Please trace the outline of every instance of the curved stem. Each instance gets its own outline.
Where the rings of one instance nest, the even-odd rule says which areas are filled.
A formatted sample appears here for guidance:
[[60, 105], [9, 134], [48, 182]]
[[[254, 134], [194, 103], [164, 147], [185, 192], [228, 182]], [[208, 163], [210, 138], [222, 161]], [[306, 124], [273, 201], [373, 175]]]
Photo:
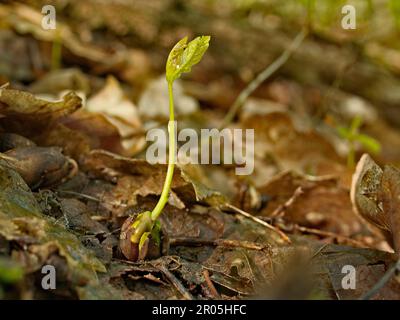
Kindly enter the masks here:
[[172, 86], [172, 82], [168, 82], [169, 104], [169, 111], [170, 117], [168, 126], [169, 138], [169, 152], [168, 167], [166, 177], [161, 195], [158, 202], [156, 206], [151, 213], [151, 217], [154, 222], [158, 218], [166, 204], [168, 200], [170, 190], [173, 176], [175, 160], [175, 148], [176, 150], [175, 141], [175, 132], [174, 109], [173, 93]]

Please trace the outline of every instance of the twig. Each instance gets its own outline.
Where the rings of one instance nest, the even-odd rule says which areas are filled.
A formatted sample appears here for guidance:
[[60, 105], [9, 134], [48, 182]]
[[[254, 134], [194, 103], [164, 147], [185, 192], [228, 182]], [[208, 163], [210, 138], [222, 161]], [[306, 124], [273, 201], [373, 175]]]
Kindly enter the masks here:
[[0, 86], [0, 90], [3, 89], [7, 88], [10, 84], [11, 83], [7, 82], [5, 83]]
[[85, 194], [78, 192], [67, 190], [57, 190], [56, 193], [62, 193], [72, 195], [79, 197], [83, 199], [90, 200], [99, 203], [106, 203], [114, 206], [127, 207], [127, 205], [122, 203], [109, 202], [105, 202], [102, 200], [98, 198]]
[[[254, 288], [255, 284], [256, 277], [252, 267], [249, 259], [248, 256], [245, 251], [240, 252], [242, 253], [244, 257], [247, 264], [248, 270], [250, 271], [251, 275], [251, 279], [250, 279]], [[269, 255], [268, 255], [269, 257], [271, 256]]]
[[203, 275], [206, 283], [210, 291], [210, 292], [214, 298], [219, 299], [221, 298], [218, 292], [215, 287], [210, 278], [209, 271], [206, 269], [203, 270]]
[[289, 244], [291, 243], [291, 241], [287, 235], [283, 232], [277, 228], [273, 226], [267, 222], [240, 209], [226, 202], [225, 206], [231, 209], [245, 217], [250, 219], [260, 224], [277, 233], [283, 240]]
[[282, 205], [278, 206], [272, 213], [269, 217], [272, 218], [279, 216], [285, 213], [286, 209], [288, 209], [300, 195], [302, 195], [304, 192], [301, 186], [299, 186], [295, 191], [291, 197]]
[[313, 234], [316, 235], [324, 237], [330, 237], [338, 240], [342, 240], [359, 247], [365, 247], [367, 246], [363, 243], [345, 236], [340, 235], [336, 233], [306, 227], [298, 225], [295, 225], [294, 228], [299, 231], [303, 233]]
[[322, 253], [322, 251], [330, 244], [323, 244], [312, 256], [310, 260], [314, 258], [320, 254]]
[[238, 247], [251, 250], [262, 250], [267, 248], [267, 246], [263, 244], [256, 243], [247, 241], [234, 240], [228, 239], [214, 239], [208, 240], [210, 239], [192, 238], [188, 238], [182, 237], [184, 238], [171, 238], [169, 241], [169, 245], [172, 246], [215, 246], [234, 247]]
[[168, 279], [173, 285], [180, 293], [186, 300], [194, 300], [194, 298], [176, 277], [163, 265], [158, 265], [157, 267]]
[[221, 125], [220, 124], [220, 129], [226, 127], [234, 118], [236, 114], [240, 108], [247, 99], [255, 90], [259, 85], [267, 79], [286, 63], [291, 56], [300, 46], [308, 33], [307, 29], [303, 29], [296, 37], [288, 48], [271, 64], [253, 79], [247, 86], [239, 95], [224, 118]]
[[400, 271], [400, 258], [383, 276], [370, 290], [359, 298], [359, 300], [368, 300], [370, 299], [378, 293], [386, 284], [399, 269]]

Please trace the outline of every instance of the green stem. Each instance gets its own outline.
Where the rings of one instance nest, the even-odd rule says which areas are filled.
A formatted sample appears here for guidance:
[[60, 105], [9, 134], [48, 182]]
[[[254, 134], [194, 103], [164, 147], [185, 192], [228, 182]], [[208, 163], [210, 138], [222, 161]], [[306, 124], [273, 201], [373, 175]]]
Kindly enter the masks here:
[[176, 150], [175, 141], [175, 133], [174, 110], [174, 102], [173, 97], [172, 82], [168, 82], [169, 104], [169, 108], [170, 120], [168, 125], [169, 139], [169, 154], [168, 167], [166, 177], [161, 195], [158, 202], [156, 206], [151, 213], [151, 217], [154, 222], [158, 218], [166, 204], [168, 200], [170, 190], [174, 171], [175, 157], [175, 148]]
[[306, 37], [308, 33], [308, 29], [303, 29], [296, 37], [287, 49], [271, 64], [255, 77], [239, 95], [230, 108], [218, 129], [224, 129], [229, 123], [233, 121], [237, 113], [244, 103], [253, 92], [266, 80], [271, 76], [285, 64], [296, 50], [298, 49]]
[[353, 169], [355, 166], [355, 150], [354, 141], [350, 141], [350, 148], [347, 159], [347, 164], [348, 168]]

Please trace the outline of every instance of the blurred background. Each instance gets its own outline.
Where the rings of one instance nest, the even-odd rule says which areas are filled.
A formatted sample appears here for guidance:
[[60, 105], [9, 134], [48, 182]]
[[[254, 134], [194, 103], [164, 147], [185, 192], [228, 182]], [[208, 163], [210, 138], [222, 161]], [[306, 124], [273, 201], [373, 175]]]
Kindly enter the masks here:
[[[144, 159], [147, 146], [146, 133], [151, 128], [165, 128], [168, 120], [168, 98], [164, 75], [166, 58], [173, 45], [185, 36], [211, 35], [210, 47], [201, 63], [174, 84], [178, 128], [255, 128], [255, 170], [250, 176], [237, 177], [231, 165], [199, 166], [191, 174], [203, 184], [223, 195], [238, 207], [271, 222], [274, 218], [284, 216], [284, 221], [276, 222], [285, 232], [310, 235], [326, 243], [347, 244], [392, 251], [381, 235], [372, 235], [354, 214], [349, 196], [352, 174], [361, 155], [366, 152], [380, 165], [389, 164], [400, 165], [400, 0], [94, 0], [44, 0], [0, 1], [0, 86], [9, 83], [9, 88], [30, 92], [49, 101], [57, 101], [72, 89], [83, 100], [81, 109], [58, 122], [58, 126], [42, 130], [42, 124], [35, 125], [35, 114], [29, 122], [11, 122], [12, 113], [0, 119], [1, 132], [16, 132], [42, 146], [60, 146], [65, 154], [81, 165], [89, 150], [102, 149], [133, 158]], [[41, 9], [46, 5], [53, 5], [56, 11], [56, 29], [45, 30], [42, 26], [43, 18], [48, 14]], [[345, 5], [354, 6], [356, 14], [356, 29], [344, 29], [342, 22], [346, 14], [341, 12]], [[339, 290], [340, 263], [329, 270], [335, 290]], [[355, 256], [362, 253], [356, 251], [347, 256], [351, 263], [362, 263]], [[273, 275], [267, 262], [263, 261], [263, 272]], [[129, 199], [124, 186], [117, 197]], [[160, 192], [151, 190], [144, 197], [152, 194], [150, 204], [155, 202], [154, 196]], [[282, 296], [281, 292], [268, 291], [268, 297]], [[126, 216], [120, 207], [116, 212], [119, 219]], [[250, 271], [243, 272], [240, 276], [251, 278]], [[331, 256], [340, 255], [340, 250], [335, 248]], [[257, 83], [259, 74], [269, 74]], [[247, 90], [249, 84], [254, 84], [254, 91]], [[389, 294], [399, 295], [398, 287]], [[327, 295], [336, 296], [329, 288]]]

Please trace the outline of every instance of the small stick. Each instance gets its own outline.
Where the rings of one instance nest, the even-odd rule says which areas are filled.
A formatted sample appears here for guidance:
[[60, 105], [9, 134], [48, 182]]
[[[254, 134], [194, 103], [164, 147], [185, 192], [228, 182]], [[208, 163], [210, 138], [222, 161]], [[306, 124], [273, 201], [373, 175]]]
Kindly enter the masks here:
[[72, 195], [79, 197], [83, 199], [90, 200], [99, 203], [106, 203], [114, 206], [127, 207], [127, 205], [122, 203], [109, 202], [105, 202], [102, 200], [98, 198], [85, 194], [78, 192], [67, 190], [57, 190], [56, 193], [62, 193]]
[[361, 247], [365, 247], [367, 246], [363, 243], [345, 236], [340, 235], [332, 232], [315, 229], [302, 226], [298, 225], [295, 225], [295, 229], [301, 232], [306, 233], [312, 234], [325, 237], [330, 237], [334, 238], [338, 240], [342, 240], [346, 241], [350, 244]]
[[215, 246], [234, 247], [238, 247], [251, 250], [262, 250], [268, 247], [262, 244], [246, 241], [235, 240], [227, 239], [214, 239], [208, 240], [210, 239], [192, 238], [188, 238], [182, 237], [184, 238], [171, 238], [169, 241], [170, 246]]
[[307, 35], [308, 31], [304, 28], [296, 37], [288, 48], [271, 64], [253, 79], [247, 86], [239, 95], [224, 118], [219, 128], [221, 129], [227, 126], [234, 118], [237, 112], [250, 95], [255, 91], [259, 85], [267, 79], [287, 62], [291, 56], [300, 46]]
[[311, 258], [312, 259], [316, 257], [317, 256], [322, 253], [322, 251], [330, 244], [323, 244], [313, 255]]
[[163, 265], [156, 266], [168, 279], [173, 285], [180, 293], [186, 300], [194, 300], [194, 298], [187, 290], [177, 278]]
[[279, 216], [282, 214], [284, 214], [287, 209], [291, 206], [298, 197], [304, 193], [302, 188], [300, 185], [295, 191], [291, 197], [282, 205], [279, 205], [272, 213], [269, 217], [272, 218]]
[[209, 271], [206, 269], [203, 270], [203, 275], [206, 283], [211, 293], [214, 298], [219, 299], [221, 298], [218, 292], [215, 287], [210, 278]]
[[250, 219], [260, 224], [277, 233], [283, 240], [289, 244], [291, 243], [291, 241], [287, 235], [277, 228], [259, 218], [248, 213], [226, 202], [225, 206], [231, 209], [245, 217]]
[[8, 82], [4, 83], [4, 84], [0, 86], [0, 90], [7, 88], [10, 84], [11, 83]]

